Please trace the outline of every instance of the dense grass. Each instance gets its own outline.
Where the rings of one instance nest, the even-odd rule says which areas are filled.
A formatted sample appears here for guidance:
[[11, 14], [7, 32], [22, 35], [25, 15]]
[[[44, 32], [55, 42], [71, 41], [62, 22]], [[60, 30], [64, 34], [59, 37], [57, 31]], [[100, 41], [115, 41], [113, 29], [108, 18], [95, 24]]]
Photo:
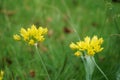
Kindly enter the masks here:
[[[43, 59], [46, 65], [51, 78], [51, 80], [85, 80], [85, 73], [83, 63], [81, 59], [73, 55], [74, 52], [69, 48], [69, 44], [73, 41], [79, 41], [77, 40], [82, 39], [86, 36], [90, 36], [97, 35], [104, 38], [104, 50], [100, 53], [95, 55], [95, 58], [98, 64], [108, 77], [111, 80], [120, 80], [120, 59], [119, 61], [120, 55], [120, 3], [114, 3], [110, 1], [98, 0], [62, 0], [6, 0], [0, 0], [0, 70], [4, 70], [5, 74], [4, 75], [4, 80], [47, 80], [47, 76], [42, 66], [39, 58], [35, 53], [35, 48], [30, 46], [23, 42], [18, 42], [14, 41], [12, 36], [19, 31], [21, 27], [27, 28], [28, 27], [33, 24], [40, 26], [47, 27], [49, 30], [48, 35], [46, 39], [43, 43], [38, 46]], [[93, 80], [104, 80], [104, 78], [97, 68], [96, 68], [93, 75]], [[35, 76], [33, 75], [31, 74], [35, 74]]]

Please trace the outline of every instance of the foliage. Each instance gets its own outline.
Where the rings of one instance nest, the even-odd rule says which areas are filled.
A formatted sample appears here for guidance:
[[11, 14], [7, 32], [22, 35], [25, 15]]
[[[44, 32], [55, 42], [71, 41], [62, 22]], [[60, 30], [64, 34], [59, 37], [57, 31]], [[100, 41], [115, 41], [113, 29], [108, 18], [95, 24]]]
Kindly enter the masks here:
[[[83, 63], [81, 59], [77, 58], [73, 55], [73, 51], [70, 50], [69, 45], [71, 41], [75, 42], [80, 40], [82, 37], [82, 39], [86, 36], [90, 36], [97, 35], [101, 37], [103, 37], [104, 41], [103, 48], [104, 46], [104, 50], [95, 56], [96, 61], [101, 68], [105, 73], [110, 80], [114, 80], [119, 78], [120, 61], [119, 62], [120, 54], [120, 48], [119, 50], [120, 44], [120, 3], [104, 0], [95, 0], [97, 1], [91, 0], [37, 0], [0, 0], [0, 44], [0, 70], [4, 70], [4, 80], [40, 80], [47, 80], [47, 75], [44, 70], [39, 58], [35, 52], [35, 48], [26, 44], [19, 42], [14, 41], [13, 36], [13, 34], [17, 33], [23, 25], [25, 29], [33, 24], [37, 26], [44, 26], [48, 28], [48, 35], [45, 40], [44, 43], [38, 44], [38, 48], [44, 61], [51, 78], [51, 80], [85, 80], [85, 73]], [[104, 80], [104, 78], [99, 71], [96, 68], [93, 74], [93, 80]]]

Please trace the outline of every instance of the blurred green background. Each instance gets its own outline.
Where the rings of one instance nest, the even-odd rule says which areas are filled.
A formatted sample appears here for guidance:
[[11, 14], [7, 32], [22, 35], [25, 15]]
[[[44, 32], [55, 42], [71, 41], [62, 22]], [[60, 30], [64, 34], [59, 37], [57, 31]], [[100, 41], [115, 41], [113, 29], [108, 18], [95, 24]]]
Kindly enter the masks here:
[[[30, 25], [34, 24], [39, 27], [40, 26], [47, 27], [49, 31], [45, 41], [38, 46], [41, 54], [51, 78], [51, 80], [85, 80], [85, 72], [82, 60], [78, 57], [75, 57], [73, 53], [75, 52], [69, 48], [69, 44], [72, 42], [79, 41], [77, 40], [82, 39], [86, 36], [91, 36], [96, 35], [99, 37], [103, 37], [104, 41], [103, 45], [104, 49], [103, 51], [95, 55], [95, 57], [96, 61], [101, 68], [105, 73], [108, 76], [109, 80], [120, 80], [120, 2], [114, 2], [110, 0], [74, 0], [0, 0], [0, 70], [3, 70], [5, 72], [4, 76], [4, 80], [48, 80], [45, 72], [41, 64], [39, 57], [35, 54], [35, 50], [34, 47], [32, 47], [23, 42], [18, 42], [14, 40], [13, 39], [13, 34], [15, 34], [19, 32], [19, 31], [22, 27], [26, 28], [32, 26]], [[97, 68], [95, 68], [95, 69], [92, 80], [105, 80], [103, 76]]]

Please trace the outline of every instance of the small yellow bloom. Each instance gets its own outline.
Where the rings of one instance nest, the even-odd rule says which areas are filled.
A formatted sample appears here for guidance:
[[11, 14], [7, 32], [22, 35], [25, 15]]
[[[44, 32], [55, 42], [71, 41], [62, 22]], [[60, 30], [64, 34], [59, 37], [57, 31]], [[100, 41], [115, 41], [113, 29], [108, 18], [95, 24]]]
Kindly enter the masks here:
[[79, 50], [83, 50], [82, 51], [87, 49], [89, 47], [88, 43], [87, 43], [84, 41], [81, 41], [77, 42], [77, 44], [79, 48]]
[[1, 71], [0, 76], [0, 80], [4, 79], [3, 78], [4, 73], [5, 72]]
[[12, 36], [14, 37], [13, 38], [18, 41], [19, 40], [22, 38], [18, 35], [16, 34]]
[[38, 30], [39, 34], [46, 34], [48, 31], [48, 29], [46, 28], [39, 27]]
[[33, 44], [44, 41], [45, 37], [44, 39], [44, 36], [47, 32], [48, 30], [49, 29], [40, 27], [38, 28], [34, 25], [33, 24], [30, 28], [24, 29], [26, 28], [21, 28], [20, 33], [20, 35], [15, 36], [15, 38], [19, 36], [26, 42], [31, 45], [35, 45]]
[[29, 45], [34, 45], [35, 43], [35, 42], [32, 38], [29, 42]]
[[99, 44], [102, 44], [104, 40], [102, 39], [104, 38], [100, 38], [99, 40]]
[[88, 36], [84, 38], [84, 42], [87, 44], [91, 43], [90, 42], [90, 36], [89, 38]]
[[78, 57], [82, 55], [83, 54], [79, 51], [75, 52], [74, 55]]
[[73, 50], [78, 48], [78, 46], [74, 43], [73, 42], [70, 44], [70, 48], [73, 49]]
[[25, 41], [29, 40], [29, 31], [27, 31], [23, 28], [21, 28], [20, 33], [20, 34], [23, 38]]
[[94, 56], [95, 53], [93, 49], [88, 49], [87, 52], [88, 55], [93, 56]]

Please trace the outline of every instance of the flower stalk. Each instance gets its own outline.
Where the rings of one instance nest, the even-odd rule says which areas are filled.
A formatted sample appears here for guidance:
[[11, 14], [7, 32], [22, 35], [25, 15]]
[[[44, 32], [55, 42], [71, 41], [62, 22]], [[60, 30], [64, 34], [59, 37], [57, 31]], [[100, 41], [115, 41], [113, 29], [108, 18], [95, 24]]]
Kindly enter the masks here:
[[37, 42], [35, 45], [36, 52], [40, 59], [42, 65], [48, 77], [48, 80], [51, 80], [47, 69], [45, 64], [42, 58], [40, 53], [39, 52], [37, 45]]
[[81, 56], [81, 58], [83, 62], [86, 74], [86, 80], [92, 80], [92, 75], [94, 71], [95, 66], [90, 57], [92, 56]]

